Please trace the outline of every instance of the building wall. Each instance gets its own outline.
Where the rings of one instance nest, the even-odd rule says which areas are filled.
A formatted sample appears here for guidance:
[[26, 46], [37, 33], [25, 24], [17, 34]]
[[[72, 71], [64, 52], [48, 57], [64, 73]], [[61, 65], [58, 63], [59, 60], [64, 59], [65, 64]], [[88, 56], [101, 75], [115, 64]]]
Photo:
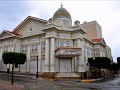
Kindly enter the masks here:
[[0, 38], [4, 38], [12, 36], [8, 34], [4, 32], [4, 34], [3, 32], [1, 36], [0, 34]]
[[97, 38], [102, 38], [102, 29], [100, 25], [95, 21], [96, 25], [96, 28]]
[[84, 56], [85, 68], [87, 72], [89, 69], [88, 62], [88, 58], [94, 57], [93, 56], [93, 43], [89, 41], [85, 38], [83, 42], [84, 42], [83, 46], [82, 50], [83, 49]]
[[101, 44], [95, 44], [93, 50], [94, 48], [94, 57], [105, 57], [105, 46]]
[[[56, 52], [56, 49], [62, 46], [63, 47], [67, 47], [74, 48], [76, 47], [81, 48], [81, 55], [79, 56], [77, 56], [71, 59], [67, 58], [66, 60], [70, 60], [66, 62], [70, 64], [68, 65], [71, 70], [71, 72], [76, 72], [74, 71], [81, 72], [85, 72], [89, 70], [88, 62], [88, 58], [93, 57], [100, 57], [105, 56], [105, 49], [103, 45], [101, 44], [96, 44], [91, 41], [90, 40], [90, 39], [98, 37], [102, 37], [101, 27], [98, 25], [97, 25], [95, 21], [82, 25], [85, 30], [86, 30], [88, 34], [84, 35], [88, 38], [85, 38], [83, 34], [78, 31], [73, 32], [69, 31], [70, 26], [67, 31], [59, 31], [52, 29], [47, 29], [49, 30], [44, 32], [42, 31], [41, 31], [46, 25], [43, 23], [38, 22], [33, 20], [29, 20], [29, 22], [28, 22], [22, 26], [17, 31], [18, 34], [22, 35], [22, 38], [18, 38], [16, 37], [0, 40], [0, 50], [1, 70], [6, 70], [9, 66], [11, 70], [11, 67], [8, 65], [4, 65], [2, 62], [2, 53], [7, 49], [3, 49], [7, 47], [8, 51], [19, 52], [25, 53], [27, 57], [27, 61], [22, 65], [20, 65], [20, 68], [15, 69], [16, 71], [20, 70], [21, 72], [25, 72], [36, 73], [37, 55], [38, 57], [39, 62], [38, 67], [38, 71], [42, 73], [45, 72], [59, 72], [60, 70], [60, 64], [61, 66], [65, 66], [64, 64], [65, 60], [60, 62], [60, 58], [59, 58], [55, 56]], [[106, 54], [108, 57], [108, 53], [110, 56], [110, 48], [106, 49]]]
[[21, 35], [23, 36], [21, 37], [27, 37], [33, 35], [40, 34], [44, 32], [42, 31], [41, 30], [47, 25], [45, 24], [44, 23], [32, 20], [29, 21], [29, 22], [22, 26], [20, 27], [22, 28], [18, 28], [20, 29], [16, 32], [19, 33]]
[[89, 38], [90, 40], [93, 39], [98, 38], [102, 38], [102, 33], [101, 26], [95, 21], [91, 21], [93, 22], [85, 22], [82, 24], [81, 24], [83, 28], [87, 33], [86, 35], [85, 33], [85, 37]]
[[113, 60], [111, 50], [111, 48], [107, 45], [105, 49], [105, 56], [111, 59], [112, 60]]

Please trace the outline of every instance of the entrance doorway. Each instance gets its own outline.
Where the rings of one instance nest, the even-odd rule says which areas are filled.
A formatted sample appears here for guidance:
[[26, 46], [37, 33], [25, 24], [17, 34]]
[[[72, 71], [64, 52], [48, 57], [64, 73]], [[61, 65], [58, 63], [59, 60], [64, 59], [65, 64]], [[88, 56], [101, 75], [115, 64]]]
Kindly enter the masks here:
[[60, 58], [60, 72], [71, 72], [72, 70], [71, 71], [72, 67], [71, 69], [72, 61], [71, 63], [72, 58]]

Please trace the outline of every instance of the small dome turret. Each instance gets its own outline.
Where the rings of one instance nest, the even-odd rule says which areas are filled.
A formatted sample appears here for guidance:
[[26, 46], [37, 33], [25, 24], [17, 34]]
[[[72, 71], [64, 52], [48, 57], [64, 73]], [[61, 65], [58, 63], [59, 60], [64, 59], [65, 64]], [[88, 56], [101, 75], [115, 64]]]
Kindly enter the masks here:
[[75, 26], [79, 26], [80, 25], [80, 21], [76, 20], [74, 23]]

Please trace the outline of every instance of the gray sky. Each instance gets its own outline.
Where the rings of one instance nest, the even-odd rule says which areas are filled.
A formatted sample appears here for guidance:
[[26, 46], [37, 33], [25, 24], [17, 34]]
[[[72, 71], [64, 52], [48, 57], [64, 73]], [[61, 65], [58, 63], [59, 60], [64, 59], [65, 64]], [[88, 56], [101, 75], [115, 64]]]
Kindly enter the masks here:
[[34, 16], [43, 19], [47, 20], [52, 17], [55, 11], [60, 7], [62, 1], [63, 7], [67, 9], [71, 15], [73, 23], [75, 20], [79, 20], [82, 24], [85, 21], [93, 21], [95, 20], [101, 25], [102, 29], [103, 36], [107, 44], [111, 47], [112, 51], [112, 56], [113, 54], [114, 61], [116, 61], [116, 57], [120, 56], [120, 32], [119, 34], [120, 26], [119, 24], [120, 20], [120, 1], [118, 0], [103, 0], [99, 1], [91, 0], [74, 0], [76, 1], [69, 0], [71, 1], [65, 0], [53, 0], [49, 1], [45, 0], [44, 1], [38, 0], [0, 0], [0, 31], [4, 30], [8, 30], [11, 31], [22, 21], [28, 16]]

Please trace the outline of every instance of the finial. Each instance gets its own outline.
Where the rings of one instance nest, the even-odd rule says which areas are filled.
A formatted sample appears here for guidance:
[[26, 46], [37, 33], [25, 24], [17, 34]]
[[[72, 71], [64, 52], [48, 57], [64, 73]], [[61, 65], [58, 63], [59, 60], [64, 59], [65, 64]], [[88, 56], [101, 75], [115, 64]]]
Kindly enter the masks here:
[[61, 7], [63, 7], [62, 1], [61, 3]]

